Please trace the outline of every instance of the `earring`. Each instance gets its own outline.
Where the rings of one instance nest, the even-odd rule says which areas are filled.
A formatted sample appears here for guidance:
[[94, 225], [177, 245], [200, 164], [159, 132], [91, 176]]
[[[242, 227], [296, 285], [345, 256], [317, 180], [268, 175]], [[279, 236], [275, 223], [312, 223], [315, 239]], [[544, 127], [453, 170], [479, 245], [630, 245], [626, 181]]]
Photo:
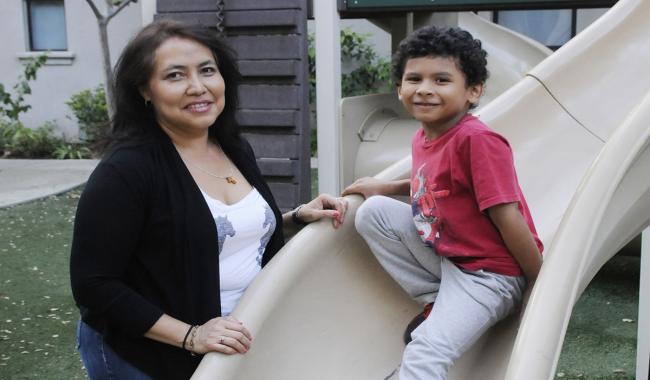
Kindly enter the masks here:
[[151, 101], [147, 99], [145, 99], [144, 102], [145, 107], [148, 108], [151, 106]]

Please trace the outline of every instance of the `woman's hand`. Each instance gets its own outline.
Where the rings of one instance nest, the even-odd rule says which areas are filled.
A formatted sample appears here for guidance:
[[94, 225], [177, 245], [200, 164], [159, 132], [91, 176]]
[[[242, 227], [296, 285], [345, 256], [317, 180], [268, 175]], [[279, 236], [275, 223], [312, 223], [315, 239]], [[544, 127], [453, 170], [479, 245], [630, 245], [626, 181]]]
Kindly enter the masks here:
[[300, 220], [306, 223], [310, 223], [325, 218], [331, 218], [334, 228], [338, 228], [343, 222], [348, 207], [348, 203], [346, 199], [339, 197], [334, 197], [328, 194], [321, 194], [310, 202], [299, 207], [296, 217]]
[[193, 352], [203, 354], [211, 351], [220, 352], [226, 354], [245, 353], [249, 350], [253, 339], [251, 334], [242, 323], [233, 317], [228, 316], [226, 317], [218, 317], [210, 320], [204, 324], [198, 327], [193, 339]]

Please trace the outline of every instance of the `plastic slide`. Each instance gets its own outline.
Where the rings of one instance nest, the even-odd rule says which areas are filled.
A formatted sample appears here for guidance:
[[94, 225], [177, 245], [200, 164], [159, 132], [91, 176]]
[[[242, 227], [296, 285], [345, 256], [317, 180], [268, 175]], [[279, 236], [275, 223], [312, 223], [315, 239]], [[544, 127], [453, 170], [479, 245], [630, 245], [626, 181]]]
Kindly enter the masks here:
[[[481, 119], [508, 138], [514, 149], [519, 177], [541, 237], [546, 244], [545, 263], [524, 312], [503, 321], [487, 332], [452, 368], [449, 379], [552, 379], [573, 305], [600, 267], [650, 222], [650, 44], [646, 17], [650, 12], [650, 0], [621, 0], [605, 15], [540, 64], [523, 79], [480, 111]], [[337, 232], [326, 222], [311, 224], [298, 233], [254, 281], [233, 314], [250, 328], [255, 340], [247, 355], [207, 354], [192, 379], [298, 379], [349, 380], [382, 379], [399, 363], [403, 347], [401, 336], [404, 326], [419, 309], [380, 267], [354, 229], [353, 217], [362, 198], [351, 196], [349, 213], [343, 226]], [[386, 179], [409, 177], [410, 161], [407, 157], [377, 175]]]

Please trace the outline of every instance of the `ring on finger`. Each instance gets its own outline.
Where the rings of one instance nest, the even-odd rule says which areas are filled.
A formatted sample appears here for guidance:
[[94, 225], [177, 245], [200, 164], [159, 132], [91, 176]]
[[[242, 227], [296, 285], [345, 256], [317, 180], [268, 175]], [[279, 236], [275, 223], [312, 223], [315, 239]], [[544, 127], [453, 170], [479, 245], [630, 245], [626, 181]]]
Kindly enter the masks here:
[[220, 336], [219, 341], [220, 344], [223, 344], [225, 339], [225, 338], [224, 336]]

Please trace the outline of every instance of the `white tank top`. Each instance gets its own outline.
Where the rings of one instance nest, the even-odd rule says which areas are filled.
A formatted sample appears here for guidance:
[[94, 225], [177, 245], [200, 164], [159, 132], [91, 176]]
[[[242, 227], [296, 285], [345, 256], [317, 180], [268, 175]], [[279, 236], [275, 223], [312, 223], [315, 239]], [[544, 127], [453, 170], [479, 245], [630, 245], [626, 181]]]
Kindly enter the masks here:
[[218, 238], [221, 309], [223, 317], [230, 314], [249, 285], [260, 271], [262, 256], [276, 225], [275, 217], [269, 205], [254, 187], [246, 196], [236, 203], [229, 205], [213, 198], [201, 191], [216, 223]]

